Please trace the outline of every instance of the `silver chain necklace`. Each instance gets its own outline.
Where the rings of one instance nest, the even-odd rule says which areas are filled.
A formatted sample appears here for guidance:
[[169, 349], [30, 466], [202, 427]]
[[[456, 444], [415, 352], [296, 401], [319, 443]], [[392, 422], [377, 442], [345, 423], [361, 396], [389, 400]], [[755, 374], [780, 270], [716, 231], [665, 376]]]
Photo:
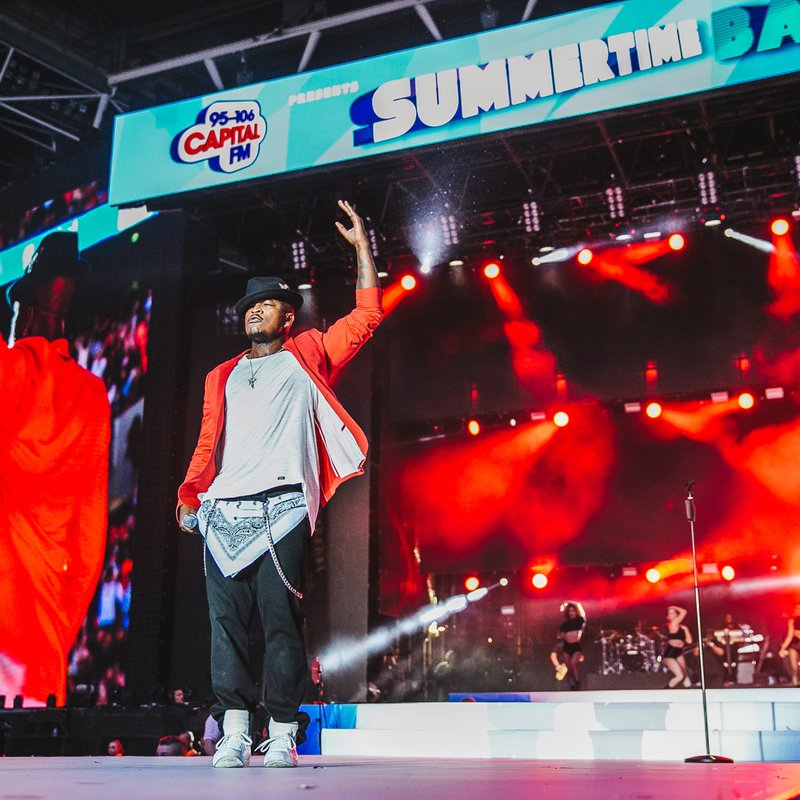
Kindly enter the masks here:
[[263, 356], [264, 362], [259, 365], [258, 369], [254, 370], [252, 363], [252, 358], [248, 357], [248, 362], [250, 366], [251, 376], [248, 380], [248, 382], [251, 388], [254, 388], [256, 382], [256, 378], [258, 373], [264, 365], [268, 357], [269, 356]]

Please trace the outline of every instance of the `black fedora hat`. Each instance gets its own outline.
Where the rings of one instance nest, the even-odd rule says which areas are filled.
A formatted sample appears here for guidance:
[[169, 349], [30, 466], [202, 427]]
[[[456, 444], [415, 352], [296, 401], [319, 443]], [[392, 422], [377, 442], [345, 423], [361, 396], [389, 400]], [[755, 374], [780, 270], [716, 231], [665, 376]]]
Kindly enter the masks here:
[[21, 277], [9, 285], [6, 291], [6, 300], [11, 307], [16, 300], [24, 302], [33, 288], [57, 277], [65, 277], [78, 281], [86, 277], [90, 270], [90, 264], [79, 256], [78, 245], [78, 233], [66, 231], [58, 231], [49, 234], [42, 239], [24, 273]]
[[249, 307], [260, 300], [271, 298], [285, 301], [292, 305], [295, 310], [299, 309], [303, 303], [303, 297], [299, 292], [292, 290], [282, 278], [271, 276], [266, 277], [255, 277], [248, 280], [245, 296], [238, 301], [235, 307], [238, 314], [243, 315]]

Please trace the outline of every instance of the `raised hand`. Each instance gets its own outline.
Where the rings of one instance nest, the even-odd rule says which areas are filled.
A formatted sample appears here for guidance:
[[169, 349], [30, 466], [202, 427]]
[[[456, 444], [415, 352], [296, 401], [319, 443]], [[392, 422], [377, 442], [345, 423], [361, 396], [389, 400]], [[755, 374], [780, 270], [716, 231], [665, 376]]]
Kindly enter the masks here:
[[363, 246], [369, 248], [369, 243], [362, 218], [358, 215], [349, 202], [341, 200], [339, 200], [338, 205], [348, 216], [352, 224], [352, 228], [348, 228], [338, 221], [335, 224], [339, 232], [348, 243], [355, 247]]

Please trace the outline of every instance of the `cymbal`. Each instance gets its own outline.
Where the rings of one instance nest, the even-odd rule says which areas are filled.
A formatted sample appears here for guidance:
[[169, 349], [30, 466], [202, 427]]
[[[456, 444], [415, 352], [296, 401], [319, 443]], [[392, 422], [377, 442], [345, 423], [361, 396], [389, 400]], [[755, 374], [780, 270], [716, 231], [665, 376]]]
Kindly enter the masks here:
[[612, 638], [619, 637], [621, 634], [617, 631], [613, 629], [603, 629], [599, 632], [601, 633], [601, 638]]

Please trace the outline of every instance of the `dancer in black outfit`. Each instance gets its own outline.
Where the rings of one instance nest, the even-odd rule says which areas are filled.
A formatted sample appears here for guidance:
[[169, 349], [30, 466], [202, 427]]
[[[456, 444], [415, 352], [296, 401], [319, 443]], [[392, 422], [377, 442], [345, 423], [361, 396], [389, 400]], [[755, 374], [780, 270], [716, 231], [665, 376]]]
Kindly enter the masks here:
[[662, 654], [662, 662], [672, 674], [666, 688], [675, 688], [682, 684], [685, 688], [691, 687], [691, 680], [689, 676], [684, 654], [686, 646], [692, 644], [693, 640], [688, 627], [682, 624], [687, 614], [687, 610], [676, 606], [668, 606], [666, 620], [666, 638], [667, 642]]
[[561, 624], [558, 634], [558, 640], [550, 655], [551, 662], [555, 668], [557, 680], [562, 680], [567, 677], [569, 689], [574, 690], [582, 688], [579, 665], [584, 659], [580, 643], [581, 638], [586, 625], [586, 614], [579, 601], [565, 601], [559, 609], [565, 614], [565, 621]]

